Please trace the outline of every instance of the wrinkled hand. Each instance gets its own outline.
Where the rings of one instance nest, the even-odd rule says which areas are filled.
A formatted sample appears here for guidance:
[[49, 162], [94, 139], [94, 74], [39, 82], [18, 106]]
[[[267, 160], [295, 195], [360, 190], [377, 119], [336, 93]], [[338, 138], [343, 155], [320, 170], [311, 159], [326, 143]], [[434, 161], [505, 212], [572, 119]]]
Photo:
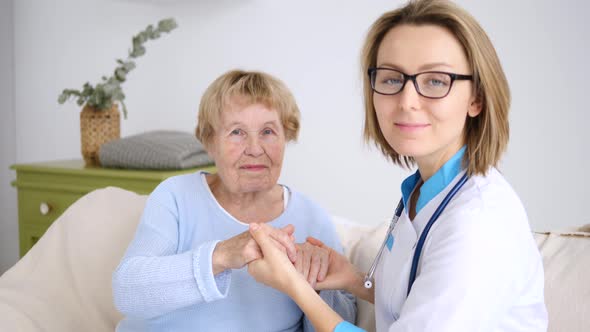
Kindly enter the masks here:
[[353, 287], [358, 283], [360, 274], [354, 266], [350, 263], [346, 257], [324, 244], [319, 240], [312, 237], [308, 237], [306, 242], [311, 244], [327, 251], [329, 256], [327, 273], [322, 280], [318, 280], [317, 284], [314, 288], [317, 290], [333, 289], [331, 290], [346, 290], [350, 292]]
[[[213, 252], [213, 271], [215, 275], [227, 269], [240, 269], [252, 261], [262, 257], [262, 253], [258, 244], [248, 230], [231, 238], [224, 241], [219, 242]], [[273, 244], [277, 249], [285, 254], [291, 262], [296, 262], [297, 252], [294, 242], [293, 234], [295, 228], [291, 225], [288, 225], [281, 229], [274, 228], [265, 224], [269, 238], [269, 242]]]
[[298, 278], [303, 280], [303, 276], [297, 272], [293, 263], [288, 257], [286, 253], [279, 249], [273, 242], [271, 235], [273, 228], [265, 224], [250, 224], [250, 233], [257, 243], [262, 252], [263, 257], [253, 261], [248, 264], [248, 273], [254, 277], [256, 281], [274, 288], [282, 292], [290, 295], [293, 289], [294, 281]]
[[296, 244], [297, 256], [295, 263], [295, 268], [308, 282], [315, 290], [317, 282], [325, 280], [328, 271], [329, 263], [329, 256], [330, 252], [325, 246], [323, 247], [315, 245], [309, 242], [298, 244]]

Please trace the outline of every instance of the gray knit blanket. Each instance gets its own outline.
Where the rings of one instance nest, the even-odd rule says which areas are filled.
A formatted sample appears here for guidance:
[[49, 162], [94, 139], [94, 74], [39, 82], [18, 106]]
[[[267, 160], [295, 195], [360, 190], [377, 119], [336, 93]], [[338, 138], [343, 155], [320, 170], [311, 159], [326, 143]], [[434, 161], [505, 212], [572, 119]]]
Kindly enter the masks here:
[[102, 145], [99, 151], [99, 159], [102, 167], [124, 168], [137, 169], [184, 169], [213, 164], [207, 153], [201, 144], [194, 135], [185, 132], [171, 131], [153, 131], [127, 137], [109, 142]]

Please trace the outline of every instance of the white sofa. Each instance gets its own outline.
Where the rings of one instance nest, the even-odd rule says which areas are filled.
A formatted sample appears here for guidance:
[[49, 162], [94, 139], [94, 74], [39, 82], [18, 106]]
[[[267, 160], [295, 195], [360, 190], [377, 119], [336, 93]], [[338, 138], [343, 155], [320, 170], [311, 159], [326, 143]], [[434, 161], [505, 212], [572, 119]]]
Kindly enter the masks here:
[[[71, 206], [50, 228], [34, 247], [13, 267], [0, 277], [0, 331], [113, 331], [117, 323], [122, 317], [112, 305], [111, 275], [131, 239], [147, 198], [118, 188], [105, 188], [88, 194]], [[536, 233], [535, 237], [544, 259], [546, 283], [546, 299], [550, 320], [549, 331], [562, 332], [590, 331], [590, 233], [580, 231], [567, 233]], [[351, 223], [335, 217], [337, 228], [347, 254], [361, 270], [367, 270], [382, 240], [386, 224], [374, 228]], [[359, 305], [358, 324], [369, 331], [374, 331], [373, 306], [360, 300]]]

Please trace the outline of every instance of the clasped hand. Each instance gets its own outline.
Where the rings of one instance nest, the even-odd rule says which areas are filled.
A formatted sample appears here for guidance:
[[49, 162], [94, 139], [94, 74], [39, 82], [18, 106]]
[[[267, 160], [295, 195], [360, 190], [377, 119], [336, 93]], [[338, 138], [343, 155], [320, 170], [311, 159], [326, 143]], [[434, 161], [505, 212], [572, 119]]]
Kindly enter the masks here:
[[319, 240], [309, 236], [306, 243], [296, 245], [297, 255], [295, 262], [289, 260], [284, 251], [273, 241], [271, 235], [274, 229], [270, 226], [265, 224], [251, 224], [250, 232], [262, 252], [262, 257], [248, 263], [248, 272], [258, 281], [289, 294], [293, 289], [294, 284], [304, 280], [317, 290], [330, 289], [342, 289], [347, 290], [351, 286], [358, 283], [358, 273], [355, 268], [344, 256], [325, 245]]
[[[293, 234], [295, 229], [291, 224], [281, 229], [279, 229], [266, 225], [265, 229], [270, 240], [274, 247], [282, 252], [287, 257], [298, 273], [302, 275], [314, 289], [318, 283], [325, 279], [328, 272], [329, 262], [329, 250], [321, 246], [308, 241], [304, 243], [296, 243]], [[217, 274], [227, 269], [239, 269], [252, 262], [263, 257], [261, 249], [248, 230], [224, 241], [218, 243], [213, 253], [213, 273]]]
[[[262, 257], [262, 253], [259, 246], [248, 230], [233, 237], [218, 243], [214, 249], [212, 258], [213, 264], [213, 272], [215, 275], [227, 269], [239, 269], [251, 262]], [[281, 229], [270, 227], [268, 231], [269, 240], [274, 246], [287, 255], [291, 262], [296, 262], [297, 254], [297, 250], [295, 245], [293, 236], [294, 228], [292, 225], [288, 225]]]

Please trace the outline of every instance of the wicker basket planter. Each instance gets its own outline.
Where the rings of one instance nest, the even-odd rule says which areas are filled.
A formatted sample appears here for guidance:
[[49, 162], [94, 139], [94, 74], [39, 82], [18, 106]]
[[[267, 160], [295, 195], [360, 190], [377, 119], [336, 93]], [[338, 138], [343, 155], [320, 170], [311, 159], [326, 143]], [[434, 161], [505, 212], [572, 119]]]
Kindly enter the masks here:
[[113, 104], [113, 108], [106, 110], [98, 110], [89, 106], [84, 107], [80, 114], [81, 144], [81, 150], [86, 166], [99, 166], [100, 164], [98, 153], [102, 144], [120, 138], [120, 115], [117, 104]]

